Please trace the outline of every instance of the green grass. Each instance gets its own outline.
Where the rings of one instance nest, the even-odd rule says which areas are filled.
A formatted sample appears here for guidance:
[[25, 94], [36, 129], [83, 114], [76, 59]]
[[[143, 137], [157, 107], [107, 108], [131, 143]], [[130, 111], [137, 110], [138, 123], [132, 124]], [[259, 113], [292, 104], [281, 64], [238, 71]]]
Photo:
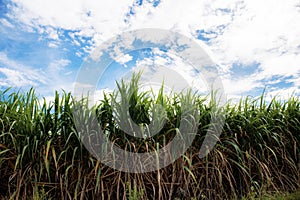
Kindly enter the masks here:
[[251, 195], [250, 194], [247, 198], [243, 198], [243, 199], [247, 200], [245, 199], [254, 200], [299, 200], [300, 198], [300, 192], [298, 191], [294, 192], [280, 193], [281, 192], [270, 194], [265, 194], [260, 197], [251, 197]]
[[[90, 114], [96, 115], [104, 132], [108, 135], [111, 141], [122, 148], [136, 152], [145, 152], [155, 150], [157, 146], [162, 147], [173, 139], [177, 132], [183, 110], [182, 106], [183, 102], [190, 102], [197, 109], [198, 127], [196, 136], [191, 147], [180, 158], [170, 165], [157, 171], [141, 174], [127, 173], [114, 170], [104, 165], [93, 157], [86, 149], [79, 138], [80, 130], [75, 129], [73, 111], [79, 105], [83, 108], [88, 108], [86, 100], [75, 101], [70, 93], [55, 93], [54, 101], [48, 104], [45, 100], [40, 101], [32, 88], [26, 93], [14, 92], [10, 89], [0, 92], [0, 197], [14, 199], [154, 199], [239, 199], [243, 197], [256, 198], [270, 198], [265, 194], [272, 194], [271, 198], [297, 198], [298, 193], [287, 193], [299, 189], [300, 139], [300, 101], [298, 96], [293, 96], [285, 101], [279, 101], [275, 98], [269, 102], [265, 101], [264, 95], [256, 99], [248, 98], [242, 100], [237, 104], [228, 104], [221, 109], [227, 115], [223, 131], [214, 149], [206, 157], [199, 159], [198, 154], [209, 125], [212, 112], [216, 108], [215, 102], [205, 103], [206, 98], [192, 93], [183, 93], [163, 95], [163, 86], [157, 95], [153, 91], [139, 92], [139, 74], [135, 74], [129, 83], [120, 82], [116, 91], [111, 94], [106, 94], [104, 99], [92, 108], [83, 110], [82, 120], [87, 121]], [[156, 135], [150, 138], [138, 138], [125, 134], [116, 123], [123, 123], [127, 126], [132, 121], [122, 121], [121, 114], [127, 114], [123, 109], [124, 105], [128, 106], [130, 115], [134, 122], [148, 128], [148, 132], [134, 126], [130, 130], [141, 136], [157, 131], [148, 126], [151, 119], [161, 129]], [[85, 127], [85, 131], [93, 127]]]

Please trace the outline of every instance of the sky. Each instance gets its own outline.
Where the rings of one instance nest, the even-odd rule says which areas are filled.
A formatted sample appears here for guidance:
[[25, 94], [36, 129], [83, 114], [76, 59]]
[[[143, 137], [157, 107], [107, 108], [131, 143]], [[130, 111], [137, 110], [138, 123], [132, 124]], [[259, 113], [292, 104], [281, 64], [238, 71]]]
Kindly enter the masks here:
[[[222, 81], [228, 99], [236, 99], [247, 96], [257, 97], [264, 91], [271, 97], [276, 95], [284, 99], [293, 94], [299, 96], [300, 86], [300, 0], [233, 0], [229, 1], [219, 0], [123, 0], [97, 1], [87, 0], [83, 1], [73, 0], [0, 0], [0, 90], [10, 87], [25, 90], [31, 87], [35, 88], [38, 94], [50, 99], [53, 95], [55, 90], [73, 91], [79, 72], [87, 58], [95, 52], [97, 48], [110, 39], [125, 32], [147, 28], [167, 30], [181, 34], [193, 40], [203, 48], [217, 65], [218, 73]], [[156, 48], [138, 50], [125, 54], [118, 55], [106, 71], [102, 78], [97, 91], [110, 90], [114, 81], [122, 77], [130, 71], [139, 67], [148, 65], [173, 66], [187, 80], [197, 85], [204, 85], [196, 74], [187, 72], [190, 68], [189, 64], [177, 56]]]

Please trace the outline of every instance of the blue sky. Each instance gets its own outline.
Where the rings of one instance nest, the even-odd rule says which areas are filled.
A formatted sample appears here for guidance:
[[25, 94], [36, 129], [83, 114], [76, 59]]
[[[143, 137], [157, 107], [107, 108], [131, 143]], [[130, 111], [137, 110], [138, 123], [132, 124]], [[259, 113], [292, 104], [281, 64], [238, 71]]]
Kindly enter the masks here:
[[[235, 0], [231, 1], [213, 0], [190, 1], [170, 0], [142, 0], [138, 1], [126, 0], [98, 1], [60, 0], [0, 0], [0, 89], [10, 87], [27, 89], [33, 85], [39, 94], [50, 99], [55, 90], [73, 91], [74, 84], [79, 69], [84, 60], [97, 47], [112, 37], [127, 31], [144, 28], [157, 28], [171, 30], [182, 34], [198, 42], [209, 54], [218, 65], [218, 70], [228, 97], [233, 99], [248, 95], [253, 96], [260, 95], [265, 88], [269, 96], [279, 95], [285, 98], [294, 93], [299, 96], [300, 86], [300, 4], [298, 0], [268, 0], [264, 1], [256, 0]], [[183, 61], [163, 52], [143, 50], [121, 56], [117, 62], [112, 63], [103, 80], [102, 89], [108, 89], [116, 79], [121, 78], [125, 73], [138, 66], [152, 64], [166, 65], [170, 64], [178, 66], [179, 72], [185, 73], [187, 66]], [[190, 80], [198, 78], [188, 74], [184, 76]]]

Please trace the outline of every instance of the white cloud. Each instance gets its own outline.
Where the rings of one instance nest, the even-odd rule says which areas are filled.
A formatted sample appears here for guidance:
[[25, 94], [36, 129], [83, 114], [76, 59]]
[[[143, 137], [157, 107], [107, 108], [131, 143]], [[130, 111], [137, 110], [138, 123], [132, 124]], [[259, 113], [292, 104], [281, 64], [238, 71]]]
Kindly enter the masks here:
[[59, 46], [55, 43], [50, 42], [49, 44], [48, 42], [48, 47], [55, 48], [57, 48]]
[[132, 69], [136, 72], [142, 70], [143, 72], [142, 76], [145, 77], [144, 82], [148, 82], [153, 84], [153, 86], [160, 86], [164, 82], [165, 86], [171, 90], [177, 92], [181, 91], [190, 87], [201, 92], [208, 92], [207, 84], [203, 78], [199, 74], [195, 72], [195, 68], [189, 64], [185, 62], [182, 58], [169, 52], [164, 52], [158, 49], [153, 49], [153, 58], [146, 58], [137, 61], [136, 66]]
[[70, 64], [70, 61], [65, 59], [56, 60], [49, 64], [48, 69], [44, 70], [29, 67], [21, 63], [11, 59], [3, 52], [0, 52], [0, 75], [2, 75], [0, 79], [0, 86], [10, 87], [11, 86], [21, 88], [26, 87], [30, 87], [34, 86], [38, 93], [46, 94], [47, 96], [50, 92], [52, 94], [54, 90], [58, 90], [63, 89], [66, 91], [72, 91], [73, 87], [72, 79], [68, 75], [69, 71], [66, 71], [66, 67]]
[[58, 59], [60, 60], [55, 60], [49, 64], [47, 69], [45, 70], [47, 74], [47, 83], [45, 86], [49, 88], [50, 88], [51, 91], [58, 90], [62, 89], [68, 92], [73, 90], [73, 85], [72, 81], [73, 81], [72, 77], [68, 76], [71, 74], [69, 68], [68, 70], [68, 66], [71, 62], [70, 60], [64, 59]]
[[66, 59], [59, 59], [61, 60], [56, 60], [50, 63], [48, 67], [49, 72], [54, 73], [59, 73], [61, 71], [67, 66], [71, 63], [71, 61]]
[[234, 96], [234, 95], [238, 95], [242, 93], [248, 93], [252, 90], [259, 87], [263, 87], [262, 83], [254, 76], [249, 76], [251, 77], [248, 77], [232, 79], [229, 77], [227, 77], [223, 78], [224, 89], [226, 92], [227, 93]]
[[1, 52], [0, 53], [0, 72], [6, 77], [1, 79], [2, 85], [11, 86], [15, 86], [19, 87], [26, 86], [35, 86], [39, 84], [37, 83], [46, 83], [45, 75], [42, 71], [37, 69], [31, 68], [13, 60], [9, 59], [6, 54], [7, 53]]
[[57, 40], [59, 39], [59, 35], [58, 34], [55, 30], [51, 29], [52, 30], [48, 32], [49, 36], [50, 39]]
[[[213, 0], [194, 1], [168, 0], [161, 1], [157, 7], [153, 7], [151, 3], [144, 1], [141, 6], [132, 6], [133, 2], [128, 0], [116, 1], [109, 1], [49, 0], [45, 1], [37, 0], [13, 0], [16, 5], [8, 16], [22, 22], [30, 27], [39, 27], [47, 33], [48, 37], [54, 40], [59, 40], [59, 34], [58, 29], [64, 29], [77, 31], [71, 34], [75, 44], [80, 45], [77, 40], [82, 41], [82, 37], [92, 37], [90, 44], [98, 45], [115, 35], [124, 31], [142, 28], [162, 28], [177, 31], [190, 37], [197, 37], [197, 30], [203, 30], [205, 38], [210, 38], [208, 45], [220, 65], [224, 84], [227, 92], [234, 95], [262, 86], [264, 78], [270, 78], [275, 75], [282, 76], [293, 76], [292, 82], [298, 83], [296, 78], [300, 72], [300, 28], [299, 23], [300, 19], [299, 0], [248, 0], [235, 0], [231, 1]], [[260, 63], [260, 73], [249, 75], [248, 79], [233, 77], [229, 74], [233, 63], [243, 64]], [[127, 15], [131, 6], [135, 15]], [[83, 46], [83, 51], [89, 52], [92, 48]], [[184, 74], [187, 68], [181, 68]], [[2, 19], [1, 23], [6, 23]], [[127, 57], [122, 57], [127, 61]], [[180, 67], [182, 63], [177, 63]]]
[[127, 0], [119, 1], [115, 0], [109, 1], [97, 1], [89, 0], [85, 1], [73, 0], [66, 0], [62, 1], [56, 0], [49, 0], [45, 1], [37, 0], [14, 0], [17, 6], [13, 7], [13, 17], [24, 23], [33, 27], [40, 26], [48, 26], [70, 30], [77, 30], [79, 31], [78, 35], [89, 36], [94, 36], [95, 32], [101, 33], [103, 40], [107, 39], [118, 32], [125, 26], [124, 18], [129, 8], [132, 4], [132, 1]]
[[251, 1], [245, 1], [244, 6], [224, 30], [223, 34], [218, 35], [217, 38], [212, 40], [211, 46], [221, 62], [229, 65], [237, 61], [247, 64], [255, 61], [262, 64], [263, 74], [271, 76], [277, 73], [282, 75], [291, 74], [299, 71], [300, 67], [299, 56], [300, 50], [298, 47], [300, 44], [300, 38], [297, 36], [300, 32], [300, 26], [298, 26], [300, 19], [300, 12], [297, 11], [295, 6], [297, 1], [292, 0], [286, 1], [261, 1], [253, 0]]
[[286, 76], [292, 76], [296, 75], [300, 73], [300, 56], [295, 54], [286, 54], [275, 57], [265, 58], [262, 62], [262, 67], [263, 71], [262, 73], [265, 77], [277, 75]]
[[124, 64], [132, 60], [132, 56], [128, 55], [130, 54], [126, 54], [122, 56], [121, 56], [116, 59], [116, 63], [117, 62], [121, 64]]
[[37, 84], [36, 80], [32, 80], [32, 77], [28, 77], [25, 73], [18, 70], [11, 69], [7, 68], [0, 68], [0, 73], [1, 73], [6, 77], [4, 78], [0, 78], [1, 82], [0, 85], [3, 86], [9, 86], [7, 87], [14, 86], [18, 87], [29, 86], [36, 86]]
[[295, 78], [290, 79], [288, 82], [293, 83], [296, 88], [297, 86], [299, 91], [300, 89], [300, 73], [298, 73]]
[[8, 19], [2, 18], [0, 20], [0, 24], [2, 24], [2, 25], [10, 28], [14, 28], [14, 25], [7, 20]]

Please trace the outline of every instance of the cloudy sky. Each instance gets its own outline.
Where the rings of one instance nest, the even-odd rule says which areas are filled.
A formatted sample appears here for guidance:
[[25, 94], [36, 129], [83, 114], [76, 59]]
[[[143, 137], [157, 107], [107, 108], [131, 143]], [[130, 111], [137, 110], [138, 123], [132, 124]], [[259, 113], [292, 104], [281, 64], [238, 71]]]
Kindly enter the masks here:
[[[264, 88], [269, 95], [279, 95], [285, 98], [293, 93], [300, 95], [300, 0], [229, 0], [141, 0], [137, 1], [127, 0], [94, 1], [90, 0], [81, 1], [75, 0], [0, 0], [0, 88], [12, 87], [25, 89], [34, 86], [39, 94], [46, 96], [51, 96], [55, 90], [61, 90], [72, 91], [78, 72], [84, 61], [99, 45], [113, 37], [124, 32], [144, 28], [156, 28], [174, 31], [194, 40], [205, 49], [218, 66], [218, 71], [229, 99], [243, 96], [256, 96], [261, 94]], [[104, 88], [109, 87], [108, 82], [121, 77], [130, 69], [150, 63], [160, 65], [175, 65], [180, 72], [184, 73], [188, 67], [184, 61], [165, 54], [157, 49], [150, 52], [146, 50], [119, 56], [116, 63], [111, 65], [103, 82]], [[186, 80], [199, 79], [191, 74], [185, 74]]]

